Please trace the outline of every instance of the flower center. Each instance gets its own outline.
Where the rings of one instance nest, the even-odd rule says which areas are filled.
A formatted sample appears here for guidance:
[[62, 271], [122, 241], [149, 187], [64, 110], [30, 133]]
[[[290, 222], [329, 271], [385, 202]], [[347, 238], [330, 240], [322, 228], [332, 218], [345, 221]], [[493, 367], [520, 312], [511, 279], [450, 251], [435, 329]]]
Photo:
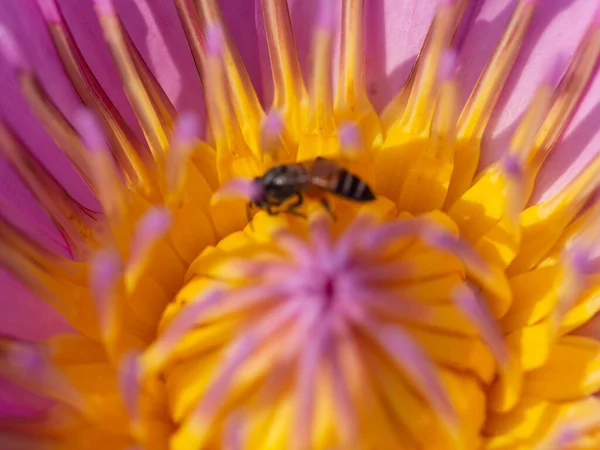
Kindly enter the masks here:
[[[476, 443], [484, 411], [482, 386], [491, 382], [495, 369], [494, 356], [501, 366], [507, 362], [502, 338], [466, 280], [468, 276], [486, 290], [486, 266], [467, 245], [461, 244], [451, 220], [439, 212], [416, 219], [390, 219], [396, 215], [390, 202], [382, 199], [371, 205], [345, 211], [334, 221], [322, 212], [314, 212], [306, 219], [256, 214], [253, 225], [222, 240], [216, 247], [206, 249], [192, 264], [186, 276], [187, 282], [163, 316], [158, 338], [140, 358], [141, 381], [163, 380], [169, 411], [178, 428], [171, 442], [175, 449], [212, 447], [238, 433], [251, 446], [259, 444], [264, 423], [253, 416], [263, 414], [266, 421], [280, 421], [276, 447], [314, 448], [323, 439], [330, 445], [353, 442], [360, 435], [361, 448], [411, 440], [443, 447]], [[374, 421], [387, 422], [386, 433], [396, 435], [376, 437], [359, 431], [370, 429]], [[394, 422], [408, 423], [411, 413], [424, 419], [405, 430], [394, 432]], [[469, 403], [453, 397], [455, 392], [467, 392]], [[465, 419], [474, 415], [466, 406], [480, 410], [475, 421]], [[395, 401], [388, 405], [381, 396]], [[393, 389], [397, 396], [382, 392]]]

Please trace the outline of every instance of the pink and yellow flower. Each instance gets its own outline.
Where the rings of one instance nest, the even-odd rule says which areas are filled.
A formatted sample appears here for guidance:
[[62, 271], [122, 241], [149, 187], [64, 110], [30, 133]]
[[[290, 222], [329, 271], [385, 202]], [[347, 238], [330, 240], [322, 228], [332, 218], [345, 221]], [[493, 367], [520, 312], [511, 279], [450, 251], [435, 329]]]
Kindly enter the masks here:
[[[595, 449], [600, 447], [600, 343], [597, 338], [600, 280], [594, 260], [600, 209], [596, 194], [600, 180], [599, 157], [586, 151], [574, 165], [570, 180], [542, 192], [545, 159], [552, 153], [560, 155], [547, 165], [566, 164], [558, 147], [582, 147], [599, 128], [593, 122], [598, 86], [590, 87], [600, 49], [600, 15], [583, 0], [573, 7], [532, 0], [507, 1], [443, 0], [435, 8], [407, 1], [384, 6], [386, 23], [373, 19], [379, 3], [362, 0], [229, 2], [213, 0], [133, 1], [30, 0], [0, 7], [5, 23], [0, 29], [0, 50], [7, 67], [0, 102], [0, 142], [7, 188], [0, 211], [0, 262], [6, 290], [2, 302], [20, 321], [0, 320], [0, 387], [1, 397], [0, 448], [295, 449]], [[373, 187], [377, 200], [364, 204], [332, 198], [333, 216], [317, 202], [305, 201], [305, 217], [256, 211], [248, 224], [246, 204], [257, 192], [251, 180], [276, 164], [309, 161], [321, 156], [334, 159]], [[397, 61], [424, 43], [411, 72]], [[545, 31], [543, 25], [558, 13], [568, 17]], [[539, 53], [538, 42], [568, 50]], [[404, 68], [408, 79], [402, 89], [393, 89]], [[390, 52], [389, 68], [381, 68], [383, 50]], [[42, 16], [44, 29], [25, 34]], [[377, 33], [387, 36], [380, 46], [372, 41]], [[500, 96], [512, 84], [517, 96]], [[496, 48], [486, 48], [498, 30]]]

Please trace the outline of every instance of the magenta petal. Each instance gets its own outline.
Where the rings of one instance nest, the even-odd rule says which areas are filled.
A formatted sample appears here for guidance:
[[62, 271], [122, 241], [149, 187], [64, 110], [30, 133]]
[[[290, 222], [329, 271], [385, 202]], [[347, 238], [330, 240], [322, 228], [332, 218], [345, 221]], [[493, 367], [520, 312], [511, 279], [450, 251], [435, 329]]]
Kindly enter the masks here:
[[580, 104], [578, 109], [561, 139], [549, 157], [538, 178], [538, 187], [534, 193], [533, 200], [545, 199], [572, 180], [574, 176], [584, 169], [597, 154], [600, 147], [600, 128], [598, 124], [598, 115], [600, 111], [600, 77], [596, 76]]
[[[366, 88], [376, 109], [382, 109], [399, 91], [408, 76], [434, 15], [436, 2], [432, 1], [426, 2], [414, 0], [369, 0], [365, 2], [366, 68]], [[289, 9], [296, 44], [302, 72], [306, 81], [311, 69], [311, 47], [314, 34], [314, 25], [318, 20], [322, 4], [321, 0], [288, 0]], [[256, 0], [256, 10], [255, 19], [258, 31], [259, 53], [261, 64], [261, 73], [264, 86], [264, 101], [267, 106], [272, 98], [272, 82], [268, 52], [260, 3]], [[339, 36], [341, 0], [330, 0], [332, 10], [339, 12], [334, 18], [335, 35]], [[332, 70], [337, 74], [338, 38], [334, 50]]]
[[[315, 28], [315, 24], [319, 21], [319, 17], [322, 13], [323, 5], [329, 3], [331, 8], [338, 12], [335, 17], [333, 27], [335, 31], [334, 36], [339, 35], [339, 30], [341, 11], [341, 4], [340, 0], [330, 0], [327, 2], [320, 0], [288, 0], [289, 10], [290, 15], [301, 68], [305, 81], [309, 80], [308, 76], [311, 72], [312, 65], [311, 54]], [[337, 41], [339, 39], [334, 39], [335, 44], [334, 48], [332, 61], [337, 61], [339, 52]], [[332, 69], [337, 73], [337, 65], [333, 64]]]
[[51, 402], [38, 396], [23, 388], [12, 383], [0, 376], [0, 420], [12, 419], [16, 419], [33, 416], [42, 412], [51, 405]]
[[[534, 94], [536, 88], [544, 79], [557, 56], [564, 54], [570, 57], [573, 53], [591, 21], [598, 4], [597, 0], [567, 0], [559, 2], [547, 1], [540, 2], [527, 34], [523, 48], [499, 101], [483, 144], [481, 168], [498, 159], [508, 146], [509, 141], [518, 123]], [[559, 144], [538, 178], [540, 183], [533, 197], [533, 201], [539, 200], [544, 192], [551, 186], [553, 191], [562, 185], [590, 161], [600, 144], [600, 133], [597, 124], [597, 108], [600, 91], [600, 80], [596, 80], [592, 85], [567, 131], [563, 142]], [[460, 57], [464, 64], [460, 71], [460, 78], [463, 82], [463, 96], [466, 96], [475, 83], [514, 8], [514, 2], [506, 0], [490, 0], [483, 3], [481, 11], [466, 38]]]
[[39, 205], [35, 198], [5, 160], [0, 159], [0, 216], [31, 236], [34, 236], [37, 241], [53, 251], [65, 256], [69, 254], [66, 241], [59, 231]]
[[29, 340], [38, 340], [62, 333], [73, 332], [71, 328], [63, 317], [29, 291], [10, 274], [4, 270], [0, 270], [0, 286], [2, 286], [2, 295], [0, 295], [0, 329], [3, 335]]
[[224, 13], [225, 19], [238, 50], [259, 98], [262, 98], [262, 82], [261, 78], [257, 28], [254, 20], [255, 10], [255, 4], [261, 0], [228, 0], [219, 2]]
[[376, 109], [381, 109], [397, 94], [407, 78], [429, 28], [434, 14], [437, 2], [433, 1], [411, 0], [367, 0], [366, 5], [366, 69], [367, 91]]
[[121, 394], [122, 394], [126, 409], [133, 420], [137, 420], [139, 417], [139, 406], [138, 401], [140, 377], [139, 354], [132, 352], [125, 355], [120, 361], [119, 374], [119, 385]]
[[160, 0], [115, 0], [115, 4], [122, 20], [127, 30], [144, 59], [177, 109], [194, 111], [204, 117], [205, 113], [200, 79], [193, 61], [190, 50], [173, 2]]
[[93, 73], [113, 103], [127, 122], [134, 130], [141, 139], [143, 135], [123, 90], [122, 85], [114, 65], [91, 1], [83, 2], [79, 0], [58, 0], [65, 20], [77, 44], [85, 58]]
[[[81, 106], [63, 71], [48, 33], [36, 0], [6, 0], [0, 9], [0, 25], [5, 26], [17, 39], [26, 58], [40, 78], [44, 86], [63, 113], [69, 117], [71, 112]], [[0, 111], [2, 115], [23, 141], [75, 198], [85, 206], [93, 210], [99, 210], [99, 206], [91, 191], [84, 183], [63, 154], [59, 150], [45, 132], [29, 109], [21, 94], [13, 72], [3, 60], [0, 65], [0, 83], [3, 87], [0, 99]]]

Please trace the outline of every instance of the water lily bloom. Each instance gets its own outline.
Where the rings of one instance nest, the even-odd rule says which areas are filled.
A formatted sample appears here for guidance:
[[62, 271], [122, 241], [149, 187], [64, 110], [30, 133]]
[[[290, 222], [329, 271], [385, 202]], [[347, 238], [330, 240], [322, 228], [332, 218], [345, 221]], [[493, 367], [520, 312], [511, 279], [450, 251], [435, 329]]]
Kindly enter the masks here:
[[[493, 0], [394, 1], [228, 0], [19, 0], [0, 5], [0, 162], [0, 261], [2, 282], [0, 336], [0, 447], [8, 449], [332, 449], [600, 449], [600, 362], [599, 277], [594, 249], [598, 239], [600, 166], [597, 113], [600, 84], [593, 79], [600, 50], [600, 14], [595, 1]], [[334, 195], [329, 177], [319, 197], [300, 189], [289, 202], [270, 206], [263, 173], [276, 165], [312, 164], [319, 156], [355, 176]], [[365, 188], [374, 191], [373, 201], [356, 202]]]

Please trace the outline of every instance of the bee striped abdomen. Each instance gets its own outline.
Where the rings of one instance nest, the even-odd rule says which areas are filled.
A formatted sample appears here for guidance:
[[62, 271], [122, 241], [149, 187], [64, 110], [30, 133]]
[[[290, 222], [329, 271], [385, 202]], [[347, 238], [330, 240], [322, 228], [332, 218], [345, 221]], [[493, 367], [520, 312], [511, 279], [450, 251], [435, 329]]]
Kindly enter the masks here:
[[338, 175], [336, 185], [333, 187], [332, 192], [342, 197], [361, 202], [374, 200], [375, 196], [367, 184], [363, 182], [360, 178], [356, 176], [344, 169], [341, 169]]

